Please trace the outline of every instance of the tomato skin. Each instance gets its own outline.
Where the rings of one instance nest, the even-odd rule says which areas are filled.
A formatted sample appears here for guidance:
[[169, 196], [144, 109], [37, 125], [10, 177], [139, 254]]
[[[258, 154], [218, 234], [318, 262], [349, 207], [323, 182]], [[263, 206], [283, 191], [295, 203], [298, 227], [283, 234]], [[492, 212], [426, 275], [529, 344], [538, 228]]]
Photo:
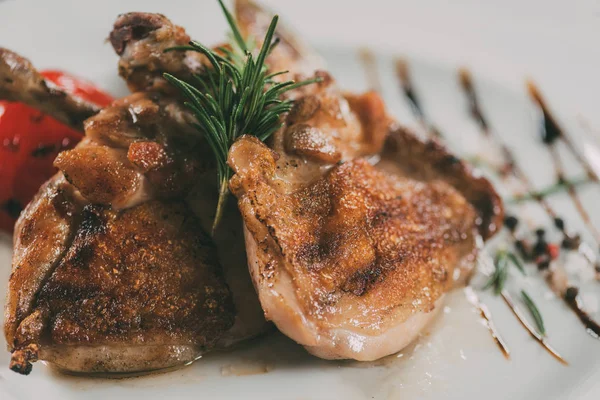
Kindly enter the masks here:
[[[59, 152], [73, 147], [84, 137], [81, 133], [46, 115], [26, 105], [19, 103], [0, 101], [0, 230], [11, 232], [19, 213], [38, 191], [40, 186], [57, 172], [52, 163]], [[58, 71], [41, 72], [46, 78], [71, 93], [103, 107], [113, 100], [109, 95], [95, 88], [90, 84]]]
[[114, 99], [114, 98], [105, 92], [99, 89], [92, 84], [84, 80], [65, 73], [58, 70], [45, 70], [40, 73], [48, 80], [65, 90], [69, 93], [102, 107], [108, 106]]

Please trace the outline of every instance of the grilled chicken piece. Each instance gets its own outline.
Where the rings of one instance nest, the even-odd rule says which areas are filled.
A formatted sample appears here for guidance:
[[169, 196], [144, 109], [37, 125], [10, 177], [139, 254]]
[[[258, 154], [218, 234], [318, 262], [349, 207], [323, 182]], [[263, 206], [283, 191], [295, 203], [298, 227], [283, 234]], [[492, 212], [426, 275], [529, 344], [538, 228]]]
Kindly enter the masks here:
[[[186, 45], [191, 40], [181, 27], [175, 25], [162, 15], [146, 13], [127, 13], [118, 18], [110, 35], [111, 42], [116, 53], [120, 55], [119, 73], [126, 81], [131, 90], [144, 90], [150, 88], [172, 95], [173, 88], [163, 79], [162, 74], [168, 72], [180, 77], [188, 77], [204, 68], [204, 57], [195, 52], [163, 52], [169, 47]], [[266, 331], [271, 325], [266, 322], [248, 271], [241, 218], [235, 202], [232, 198], [226, 208], [223, 219], [213, 239], [215, 243], [227, 283], [232, 292], [236, 311], [236, 322], [219, 343], [219, 347], [226, 347]], [[197, 215], [206, 231], [210, 231], [218, 198], [218, 189], [216, 185], [216, 169], [208, 167], [205, 173], [195, 175], [196, 188], [187, 196], [188, 202]], [[213, 156], [210, 154], [202, 159], [213, 161]], [[209, 150], [207, 145], [204, 150]]]
[[[297, 100], [284, 125], [266, 145], [251, 137], [242, 137], [230, 150], [228, 162], [235, 172], [229, 187], [236, 196], [244, 222], [249, 268], [265, 314], [280, 330], [319, 357], [330, 359], [344, 358], [373, 360], [398, 351], [411, 342], [440, 308], [445, 293], [454, 286], [464, 282], [474, 266], [477, 236], [490, 237], [500, 225], [502, 212], [501, 200], [488, 181], [474, 176], [466, 166], [435, 142], [423, 143], [387, 117], [383, 103], [377, 94], [342, 95], [328, 74], [320, 73], [324, 81], [291, 95]], [[272, 55], [277, 60], [295, 61], [276, 47]], [[254, 20], [269, 20], [264, 14]], [[295, 64], [285, 67], [294, 71]]]
[[183, 79], [191, 78], [191, 74], [200, 72], [204, 66], [205, 58], [196, 52], [188, 51], [184, 52], [180, 51], [164, 52], [167, 48], [186, 45], [190, 42], [190, 38], [182, 27], [175, 25], [163, 15], [149, 13], [133, 12], [120, 15], [108, 37], [116, 53], [120, 56], [119, 67], [119, 73], [126, 81], [131, 91], [157, 90], [172, 91], [172, 87], [163, 79], [162, 74], [167, 72]]
[[52, 83], [45, 80], [27, 59], [7, 49], [0, 48], [0, 99], [25, 103], [78, 130], [83, 130], [83, 121], [95, 114], [100, 110], [97, 106], [69, 94]]
[[31, 363], [39, 359], [50, 362], [62, 369], [77, 372], [128, 372], [153, 370], [191, 362], [206, 350], [212, 348], [234, 320], [228, 290], [221, 277], [214, 248], [185, 204], [179, 201], [150, 201], [122, 212], [81, 201], [72, 187], [59, 174], [43, 187], [37, 198], [27, 207], [16, 228], [14, 266], [10, 281], [5, 330], [6, 338], [12, 352], [11, 369], [27, 375], [31, 369]]
[[224, 280], [215, 247], [185, 199], [191, 189], [194, 177], [212, 168], [212, 161], [205, 161], [201, 140], [189, 131], [188, 118], [175, 102], [158, 93], [138, 93], [116, 101], [86, 122], [86, 138], [73, 149], [60, 154], [55, 163], [61, 172], [43, 187], [21, 216], [16, 226], [13, 264], [5, 317], [5, 334], [12, 354], [11, 369], [21, 373], [30, 373], [31, 363], [40, 358], [67, 370], [78, 372], [123, 372], [146, 371], [191, 362], [204, 352], [214, 347], [233, 324], [235, 315], [230, 293]]

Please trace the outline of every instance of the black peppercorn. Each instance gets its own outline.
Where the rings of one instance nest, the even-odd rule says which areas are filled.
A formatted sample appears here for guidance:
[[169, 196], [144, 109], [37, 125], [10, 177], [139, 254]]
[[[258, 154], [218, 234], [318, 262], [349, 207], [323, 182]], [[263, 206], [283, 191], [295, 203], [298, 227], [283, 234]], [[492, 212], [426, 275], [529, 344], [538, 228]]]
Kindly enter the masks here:
[[542, 255], [546, 255], [548, 252], [548, 245], [546, 241], [543, 237], [539, 237], [539, 239], [535, 244], [533, 250], [533, 256], [534, 258]]
[[507, 215], [504, 220], [504, 225], [512, 232], [514, 232], [518, 225], [519, 221], [516, 217], [511, 215]]
[[570, 301], [575, 300], [576, 296], [577, 297], [579, 291], [580, 290], [576, 287], [570, 286], [572, 287], [568, 287], [564, 295], [564, 296], [567, 301]]
[[538, 238], [541, 238], [545, 236], [545, 229], [541, 228], [537, 228], [539, 229], [536, 229], [535, 233]]
[[562, 231], [563, 231], [565, 227], [564, 222], [565, 221], [561, 218], [558, 217], [554, 218], [554, 224], [556, 228]]

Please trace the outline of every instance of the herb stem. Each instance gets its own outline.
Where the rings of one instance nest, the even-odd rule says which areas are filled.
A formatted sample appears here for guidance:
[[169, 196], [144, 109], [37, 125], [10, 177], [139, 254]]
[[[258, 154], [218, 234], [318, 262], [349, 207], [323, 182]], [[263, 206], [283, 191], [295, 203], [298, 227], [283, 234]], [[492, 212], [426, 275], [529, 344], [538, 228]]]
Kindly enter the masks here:
[[521, 290], [521, 294], [523, 299], [523, 301], [528, 308], [530, 312], [533, 317], [539, 332], [542, 336], [546, 336], [546, 332], [544, 324], [543, 319], [539, 310], [531, 297], [530, 297], [525, 290]]
[[228, 185], [230, 170], [228, 172], [224, 178], [220, 181], [219, 195], [216, 210], [215, 216], [213, 221], [212, 230], [212, 236], [214, 237], [217, 229], [222, 218], [229, 193]]
[[506, 198], [505, 202], [515, 204], [533, 200], [537, 200], [553, 194], [561, 192], [566, 191], [570, 188], [578, 187], [591, 182], [588, 176], [582, 177], [571, 180], [566, 180], [557, 182], [538, 191], [533, 191], [507, 199]]
[[245, 41], [233, 16], [225, 6], [222, 0], [217, 0], [231, 29], [232, 37], [230, 43], [231, 49], [223, 47], [215, 51], [195, 41], [190, 41], [188, 45], [169, 48], [164, 51], [194, 51], [203, 54], [211, 64], [190, 79], [183, 80], [167, 73], [164, 74], [165, 79], [178, 89], [186, 100], [185, 105], [193, 114], [198, 122], [192, 124], [205, 139], [215, 156], [219, 196], [212, 231], [213, 236], [223, 215], [229, 191], [228, 182], [232, 172], [227, 163], [227, 157], [230, 146], [243, 134], [253, 135], [263, 141], [283, 126], [281, 115], [291, 111], [293, 100], [283, 98], [283, 93], [301, 86], [321, 81], [318, 77], [313, 79], [297, 82], [291, 80], [277, 82], [272, 79], [286, 71], [269, 71], [267, 67], [267, 58], [278, 41], [274, 37], [279, 16], [273, 16], [260, 50], [256, 52], [251, 41]]

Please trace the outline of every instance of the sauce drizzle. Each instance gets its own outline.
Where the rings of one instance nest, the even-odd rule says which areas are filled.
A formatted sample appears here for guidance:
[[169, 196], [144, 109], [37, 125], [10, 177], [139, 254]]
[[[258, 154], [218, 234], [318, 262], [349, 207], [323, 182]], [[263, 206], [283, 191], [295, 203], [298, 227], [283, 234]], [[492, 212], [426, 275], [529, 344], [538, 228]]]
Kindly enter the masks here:
[[[562, 169], [562, 165], [554, 144], [559, 138], [564, 140], [565, 136], [553, 117], [549, 113], [536, 88], [530, 84], [530, 93], [541, 107], [543, 116], [542, 131], [542, 139], [548, 146], [552, 156], [559, 180], [567, 183], [567, 189], [571, 198], [583, 219], [590, 226], [593, 233], [597, 232], [590, 220], [589, 215], [577, 195], [574, 185], [569, 181], [565, 181]], [[556, 220], [562, 221], [544, 197], [535, 192], [531, 181], [516, 162], [514, 156], [506, 145], [496, 138], [504, 157], [506, 164], [512, 167], [510, 171], [516, 178], [520, 180], [527, 190], [553, 220], [556, 227], [559, 228], [564, 238], [564, 242], [577, 242], [579, 238], [568, 233], [565, 228], [563, 223], [557, 225]], [[490, 129], [478, 103], [478, 98], [469, 71], [463, 68], [459, 74], [460, 83], [470, 102], [470, 113], [475, 119], [484, 134], [493, 134], [493, 130]], [[566, 365], [566, 361], [551, 347], [547, 344], [546, 340], [535, 331], [523, 317], [522, 312], [517, 308], [507, 292], [502, 292], [502, 298], [532, 337], [559, 361]], [[564, 295], [564, 299], [586, 328], [587, 332], [596, 338], [600, 338], [600, 326], [586, 313], [582, 310], [576, 297], [570, 298]], [[598, 270], [597, 261], [590, 257], [590, 249], [584, 242], [573, 248], [585, 257], [592, 266]], [[513, 239], [517, 240], [515, 233], [511, 232]], [[595, 237], [600, 239], [600, 234]]]
[[536, 341], [550, 354], [563, 365], [568, 365], [568, 362], [553, 348], [550, 345], [547, 341], [546, 338], [541, 335], [535, 330], [524, 316], [522, 311], [516, 304], [510, 295], [506, 290], [501, 291], [501, 295], [504, 301], [514, 314], [517, 318], [521, 324]]
[[574, 186], [570, 181], [565, 179], [564, 171], [560, 155], [556, 146], [558, 139], [562, 140], [571, 152], [583, 166], [590, 180], [598, 181], [598, 177], [591, 167], [575, 148], [558, 124], [556, 120], [550, 112], [537, 87], [529, 80], [526, 86], [531, 97], [541, 110], [541, 117], [540, 128], [542, 141], [549, 149], [556, 173], [557, 181], [565, 184], [567, 188], [567, 192], [590, 233], [594, 236], [596, 243], [600, 245], [600, 231], [596, 228], [582, 202], [578, 195]]
[[396, 74], [399, 81], [401, 90], [405, 98], [409, 104], [412, 112], [425, 132], [431, 137], [438, 138], [443, 138], [443, 133], [429, 121], [424, 112], [419, 99], [416, 93], [412, 82], [408, 64], [404, 59], [396, 59]]
[[474, 306], [479, 310], [481, 316], [484, 320], [487, 327], [492, 337], [502, 353], [507, 360], [510, 360], [510, 352], [506, 343], [500, 335], [493, 321], [491, 313], [485, 304], [480, 301], [479, 297], [475, 291], [470, 287], [466, 287], [464, 290], [467, 300]]
[[575, 313], [579, 319], [583, 324], [586, 328], [586, 331], [593, 337], [600, 340], [600, 325], [589, 316], [583, 309], [579, 300], [577, 296], [569, 296], [565, 293], [564, 299], [567, 304]]
[[[497, 172], [502, 176], [506, 176], [506, 171], [516, 177], [524, 186], [526, 190], [539, 204], [553, 221], [559, 219], [558, 213], [553, 209], [545, 198], [536, 192], [533, 184], [521, 167], [517, 164], [513, 155], [509, 148], [496, 137], [496, 140], [504, 157], [506, 166]], [[478, 103], [478, 99], [474, 85], [469, 70], [462, 68], [459, 76], [461, 85], [469, 98], [472, 109], [475, 108], [485, 122], [485, 119]], [[572, 182], [563, 178], [563, 182], [568, 183], [567, 189], [575, 205], [579, 212], [583, 211], [582, 219], [587, 215], [587, 220], [591, 222], [589, 216], [578, 197], [574, 186]], [[595, 268], [597, 260], [590, 258], [589, 246], [582, 245], [575, 248]], [[545, 118], [544, 126], [548, 125], [553, 138], [558, 127], [554, 119], [551, 115], [549, 118]], [[573, 242], [577, 239], [563, 227], [559, 228], [564, 237], [565, 241]], [[490, 129], [486, 123], [487, 130], [481, 132], [495, 136], [494, 131]], [[560, 173], [558, 178], [564, 175]], [[554, 138], [549, 142], [553, 143]]]

